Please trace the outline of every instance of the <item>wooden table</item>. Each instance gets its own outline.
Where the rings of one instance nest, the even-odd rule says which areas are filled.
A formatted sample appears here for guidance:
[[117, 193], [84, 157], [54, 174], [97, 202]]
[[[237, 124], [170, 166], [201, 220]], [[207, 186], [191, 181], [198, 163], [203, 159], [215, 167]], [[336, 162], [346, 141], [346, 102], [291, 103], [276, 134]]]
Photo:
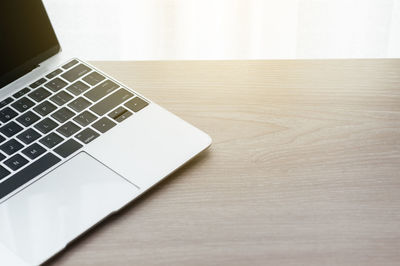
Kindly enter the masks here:
[[110, 218], [70, 246], [66, 251], [53, 259], [49, 265], [332, 265], [398, 265], [400, 261], [400, 60], [306, 60], [298, 61], [103, 62], [94, 62], [98, 67], [210, 134], [213, 139], [213, 147], [120, 213]]

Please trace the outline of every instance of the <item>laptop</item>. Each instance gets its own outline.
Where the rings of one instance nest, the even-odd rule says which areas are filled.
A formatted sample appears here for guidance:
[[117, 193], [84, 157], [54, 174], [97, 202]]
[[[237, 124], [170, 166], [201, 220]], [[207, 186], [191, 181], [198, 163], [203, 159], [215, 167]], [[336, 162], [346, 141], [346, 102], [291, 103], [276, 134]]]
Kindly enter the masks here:
[[0, 242], [1, 265], [40, 265], [65, 248], [67, 244], [108, 216], [134, 200], [195, 156], [210, 146], [211, 140], [208, 135], [164, 109], [149, 99], [86, 62], [75, 58], [66, 60], [41, 0], [5, 0], [0, 3]]

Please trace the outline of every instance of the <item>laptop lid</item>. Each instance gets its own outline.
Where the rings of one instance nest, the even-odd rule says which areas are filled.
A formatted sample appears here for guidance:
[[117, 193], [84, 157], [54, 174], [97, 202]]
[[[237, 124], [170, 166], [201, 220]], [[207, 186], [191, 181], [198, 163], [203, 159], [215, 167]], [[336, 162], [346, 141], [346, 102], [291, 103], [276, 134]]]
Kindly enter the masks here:
[[60, 51], [60, 46], [48, 16], [41, 0], [0, 0], [0, 89], [29, 72], [38, 66], [42, 62], [56, 54]]

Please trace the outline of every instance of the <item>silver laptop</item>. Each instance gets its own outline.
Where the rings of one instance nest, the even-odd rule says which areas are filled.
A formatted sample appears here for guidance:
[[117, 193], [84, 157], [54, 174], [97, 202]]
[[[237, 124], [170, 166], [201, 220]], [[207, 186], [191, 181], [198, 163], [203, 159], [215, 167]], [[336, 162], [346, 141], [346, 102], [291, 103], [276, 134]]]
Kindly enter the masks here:
[[106, 217], [122, 208], [209, 146], [212, 142], [208, 135], [169, 112], [150, 100], [87, 63], [75, 58], [64, 61], [59, 44], [41, 0], [3, 0], [0, 4], [0, 166], [0, 265], [39, 265], [63, 249], [70, 242]]

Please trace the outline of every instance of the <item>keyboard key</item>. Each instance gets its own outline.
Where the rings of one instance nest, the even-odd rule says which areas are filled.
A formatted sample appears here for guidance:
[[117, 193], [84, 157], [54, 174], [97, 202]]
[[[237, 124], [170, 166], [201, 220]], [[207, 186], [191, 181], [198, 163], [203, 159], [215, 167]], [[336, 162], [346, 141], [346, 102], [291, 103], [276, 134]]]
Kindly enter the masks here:
[[85, 144], [87, 144], [94, 140], [95, 139], [100, 135], [93, 130], [89, 128], [87, 128], [85, 129], [76, 135], [75, 134], [75, 138], [76, 138]]
[[29, 165], [25, 168], [11, 176], [11, 177], [0, 183], [0, 198], [3, 198], [15, 190], [44, 172], [61, 161], [58, 157], [51, 153], [47, 153], [36, 161]]
[[89, 86], [80, 81], [78, 81], [71, 85], [72, 86], [67, 87], [67, 90], [77, 96], [84, 92], [88, 89], [89, 89]]
[[68, 93], [64, 91], [61, 91], [49, 99], [58, 105], [60, 106], [68, 102], [72, 99], [73, 99], [73, 96]]
[[46, 118], [36, 124], [34, 127], [44, 134], [48, 133], [49, 132], [58, 126], [58, 124], [51, 119], [50, 118]]
[[4, 123], [8, 122], [9, 121], [13, 118], [17, 116], [19, 114], [10, 108], [8, 106], [0, 111], [0, 121]]
[[110, 129], [116, 125], [116, 123], [105, 117], [103, 117], [92, 125], [94, 128], [102, 133], [104, 133], [108, 131]]
[[109, 80], [107, 80], [105, 81], [91, 90], [84, 94], [86, 97], [93, 101], [97, 101], [101, 98], [105, 96], [118, 88], [119, 86], [115, 83]]
[[11, 97], [9, 97], [5, 99], [0, 102], [0, 108], [2, 108], [9, 104], [10, 103], [14, 101]]
[[39, 144], [37, 143], [35, 143], [26, 148], [27, 149], [22, 150], [22, 153], [31, 159], [35, 159], [41, 155], [46, 152], [46, 149]]
[[36, 112], [43, 116], [45, 116], [54, 111], [57, 107], [48, 101], [46, 101], [33, 108]]
[[51, 93], [47, 90], [42, 87], [39, 88], [29, 94], [29, 97], [36, 101], [36, 102], [40, 102], [51, 95]]
[[81, 129], [79, 126], [74, 123], [70, 121], [61, 126], [57, 129], [57, 132], [61, 133], [62, 135], [66, 137], [70, 137], [71, 136], [77, 132]]
[[34, 105], [34, 102], [25, 97], [23, 98], [22, 98], [13, 103], [12, 106], [13, 107], [20, 112], [24, 112], [25, 111]]
[[22, 131], [23, 128], [13, 121], [9, 123], [0, 128], [0, 132], [4, 134], [5, 136], [10, 137], [11, 137], [18, 133], [18, 132]]
[[124, 104], [125, 106], [134, 112], [138, 112], [139, 111], [148, 105], [148, 103], [140, 98], [139, 97], [135, 97], [135, 98]]
[[62, 70], [61, 69], [57, 69], [55, 70], [47, 75], [46, 74], [46, 78], [51, 79], [60, 74], [61, 72], [62, 74]]
[[78, 122], [80, 125], [84, 127], [90, 124], [97, 119], [97, 116], [87, 111], [84, 111], [74, 118], [74, 121]]
[[70, 82], [72, 82], [90, 72], [91, 70], [90, 68], [82, 64], [80, 64], [63, 74], [61, 76], [65, 79]]
[[114, 119], [118, 122], [122, 122], [123, 121], [132, 115], [132, 112], [128, 111], [125, 112], [121, 115]]
[[18, 98], [19, 98], [28, 93], [30, 90], [29, 88], [25, 88], [21, 90], [14, 94], [13, 93], [13, 97]]
[[58, 122], [63, 123], [67, 120], [71, 118], [76, 114], [69, 109], [65, 107], [63, 107], [51, 115], [52, 117], [58, 121]]
[[82, 97], [79, 97], [67, 105], [70, 107], [78, 113], [82, 111], [91, 105], [91, 103]]
[[23, 146], [21, 143], [14, 139], [12, 139], [8, 141], [0, 146], [0, 149], [5, 153], [8, 155], [12, 155], [13, 154], [24, 147]]
[[132, 93], [124, 89], [121, 89], [116, 92], [110, 95], [99, 102], [90, 108], [92, 111], [101, 116], [107, 113], [113, 109], [120, 104], [124, 102], [130, 98], [134, 96], [133, 95]]
[[17, 138], [26, 144], [30, 144], [31, 143], [37, 139], [40, 138], [41, 135], [35, 130], [30, 128], [26, 130], [17, 136]]
[[17, 121], [26, 127], [30, 126], [31, 125], [37, 121], [39, 120], [39, 116], [38, 116], [31, 111], [29, 111], [27, 112], [16, 119]]
[[24, 157], [19, 154], [17, 154], [8, 159], [3, 163], [11, 169], [15, 171], [17, 170], [28, 163], [28, 160], [24, 158]]
[[[6, 157], [4, 154], [0, 153], [0, 161], [3, 161]], [[1, 177], [0, 179], [1, 181]]]
[[53, 92], [57, 92], [58, 91], [68, 85], [67, 84], [67, 83], [59, 78], [56, 78], [45, 84], [45, 87], [53, 91]]
[[7, 139], [5, 138], [4, 137], [0, 135], [0, 143], [1, 143], [3, 142]]
[[64, 140], [62, 137], [57, 134], [53, 132], [54, 133], [51, 133], [39, 140], [39, 142], [46, 146], [46, 147], [51, 148], [52, 148], [60, 143]]
[[64, 158], [68, 157], [70, 155], [80, 149], [80, 148], [84, 146], [82, 145], [73, 139], [70, 139], [53, 150], [55, 152]]
[[42, 78], [38, 80], [30, 85], [30, 87], [34, 89], [38, 87], [46, 82], [46, 79], [44, 78]]
[[0, 168], [0, 180], [4, 179], [4, 178], [10, 174], [10, 171], [9, 171], [3, 167], [1, 165]]
[[83, 78], [83, 80], [92, 86], [96, 85], [97, 84], [101, 81], [105, 79], [105, 77], [98, 73], [94, 71], [95, 72], [90, 73], [90, 74]]
[[108, 114], [108, 116], [112, 118], [113, 119], [115, 119], [124, 113], [128, 111], [124, 108], [120, 106], [120, 107], [117, 108]]
[[68, 69], [77, 64], [78, 62], [78, 61], [74, 59], [74, 60], [71, 61], [63, 66], [64, 69]]

